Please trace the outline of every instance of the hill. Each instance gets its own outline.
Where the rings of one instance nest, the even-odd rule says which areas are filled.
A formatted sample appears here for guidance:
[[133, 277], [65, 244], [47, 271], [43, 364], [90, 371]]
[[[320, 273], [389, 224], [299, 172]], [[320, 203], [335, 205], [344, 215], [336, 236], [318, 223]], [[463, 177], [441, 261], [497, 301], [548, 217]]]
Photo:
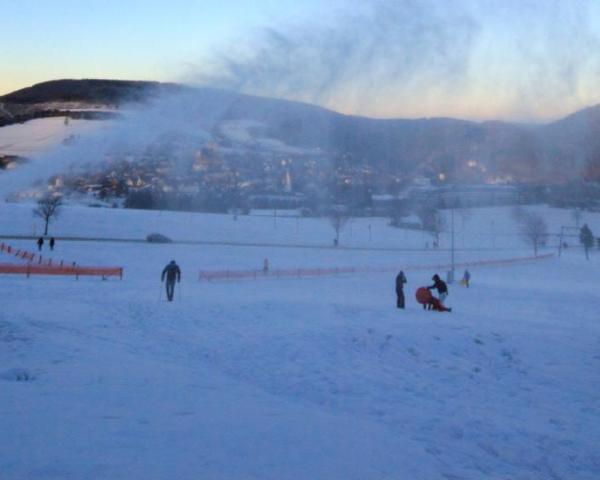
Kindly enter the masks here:
[[42, 83], [0, 97], [0, 122], [11, 123], [6, 114], [21, 115], [18, 121], [48, 114], [48, 109], [72, 108], [73, 104], [114, 107], [129, 102], [143, 102], [164, 94], [186, 93], [190, 95], [196, 117], [186, 119], [193, 122], [210, 117], [212, 133], [225, 142], [238, 141], [231, 136], [233, 122], [238, 127], [240, 122], [251, 122], [251, 127], [241, 133], [264, 146], [274, 140], [290, 147], [305, 149], [318, 149], [336, 165], [365, 166], [384, 176], [424, 176], [436, 181], [441, 173], [447, 181], [472, 182], [500, 182], [557, 183], [584, 178], [593, 181], [600, 181], [600, 106], [592, 107], [551, 123], [536, 125], [501, 122], [477, 122], [448, 118], [398, 119], [378, 119], [345, 115], [312, 105], [278, 99], [259, 97], [213, 89], [152, 82], [85, 79], [81, 80], [60, 80]]
[[16, 91], [0, 97], [0, 101], [9, 104], [23, 104], [27, 105], [36, 104], [68, 102], [79, 102], [93, 104], [101, 104], [105, 105], [116, 104], [126, 101], [141, 101], [149, 95], [164, 87], [164, 85], [157, 82], [91, 79], [76, 80], [72, 79], [63, 79], [44, 82]]

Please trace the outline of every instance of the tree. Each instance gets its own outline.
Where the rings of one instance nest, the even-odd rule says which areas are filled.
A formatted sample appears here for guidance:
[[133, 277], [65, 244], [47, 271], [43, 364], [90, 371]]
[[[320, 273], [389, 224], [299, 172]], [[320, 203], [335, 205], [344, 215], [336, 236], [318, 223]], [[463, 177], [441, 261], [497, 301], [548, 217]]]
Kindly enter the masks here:
[[580, 241], [584, 247], [586, 257], [589, 261], [589, 249], [593, 247], [594, 241], [593, 233], [586, 223], [584, 224], [580, 231], [579, 237]]
[[417, 216], [419, 217], [423, 229], [429, 231], [434, 237], [436, 246], [439, 245], [440, 235], [446, 228], [445, 218], [443, 216], [440, 211], [431, 205], [425, 205], [417, 211]]
[[572, 217], [575, 222], [575, 227], [579, 228], [582, 217], [582, 209], [578, 207], [575, 207], [571, 212]]
[[38, 200], [37, 205], [33, 211], [33, 215], [41, 218], [45, 221], [44, 235], [48, 235], [48, 227], [51, 220], [58, 217], [62, 203], [62, 197], [57, 195], [52, 195], [48, 194]]
[[533, 246], [535, 256], [537, 256], [539, 247], [544, 244], [548, 236], [548, 227], [546, 222], [541, 215], [527, 211], [521, 208], [516, 208], [513, 212], [513, 216], [515, 220], [519, 225], [523, 238]]
[[334, 243], [335, 246], [339, 245], [339, 237], [341, 232], [349, 220], [350, 218], [345, 208], [338, 206], [334, 206], [331, 210], [329, 214], [329, 221], [335, 232], [335, 236]]

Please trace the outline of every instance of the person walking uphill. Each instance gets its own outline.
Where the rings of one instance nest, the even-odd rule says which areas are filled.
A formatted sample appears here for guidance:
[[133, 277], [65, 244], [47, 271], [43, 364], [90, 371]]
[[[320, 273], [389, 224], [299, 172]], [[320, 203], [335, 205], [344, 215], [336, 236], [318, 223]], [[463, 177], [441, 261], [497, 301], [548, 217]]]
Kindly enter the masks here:
[[43, 237], [39, 237], [36, 243], [37, 243], [38, 251], [41, 251], [44, 243], [44, 241]]
[[429, 290], [436, 289], [438, 292], [440, 302], [443, 304], [445, 300], [448, 295], [448, 291], [447, 284], [440, 278], [438, 274], [435, 274], [432, 278], [434, 284], [428, 287]]
[[168, 301], [172, 301], [174, 295], [175, 281], [180, 282], [181, 276], [181, 272], [179, 267], [173, 259], [163, 270], [161, 276], [161, 282], [166, 280], [166, 292]]
[[397, 299], [397, 308], [401, 309], [405, 309], [405, 298], [403, 288], [404, 284], [408, 282], [405, 275], [401, 270], [396, 277], [396, 286], [395, 284]]

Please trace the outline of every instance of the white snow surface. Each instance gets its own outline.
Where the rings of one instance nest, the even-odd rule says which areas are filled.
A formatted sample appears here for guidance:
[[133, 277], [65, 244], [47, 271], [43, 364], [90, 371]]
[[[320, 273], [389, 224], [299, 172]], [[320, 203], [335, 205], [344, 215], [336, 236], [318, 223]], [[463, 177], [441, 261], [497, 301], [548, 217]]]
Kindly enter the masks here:
[[23, 157], [31, 157], [47, 152], [50, 148], [58, 146], [69, 137], [83, 135], [95, 130], [108, 122], [97, 120], [69, 119], [68, 125], [64, 125], [64, 117], [50, 117], [30, 120], [24, 123], [5, 126], [0, 128], [0, 155], [15, 155]]
[[[450, 285], [450, 314], [423, 311], [414, 301], [414, 289], [430, 283], [432, 271], [408, 272], [407, 310], [395, 309], [394, 274], [208, 283], [197, 281], [199, 268], [259, 268], [267, 256], [273, 268], [429, 264], [448, 260], [448, 251], [402, 251], [244, 246], [59, 241], [53, 256], [85, 265], [124, 266], [124, 279], [0, 276], [3, 295], [0, 325], [0, 476], [4, 479], [478, 479], [597, 479], [600, 471], [600, 327], [597, 313], [599, 253], [586, 262], [580, 250], [568, 249], [562, 257], [519, 266], [472, 269], [472, 288]], [[267, 241], [292, 244], [328, 244], [332, 235], [327, 221], [281, 218], [242, 217], [235, 223], [230, 216], [68, 207], [51, 229], [50, 234], [136, 238], [156, 230], [180, 240]], [[465, 242], [479, 249], [462, 251], [458, 260], [477, 260], [530, 254], [519, 238], [506, 239], [506, 250], [488, 251], [501, 237], [468, 237], [494, 219], [496, 231], [512, 232], [507, 208], [475, 210], [465, 224]], [[358, 247], [422, 246], [421, 233], [393, 229], [375, 219], [362, 219], [342, 237], [342, 245]], [[33, 225], [30, 205], [0, 204], [1, 233], [32, 234]], [[161, 269], [173, 257], [182, 267], [183, 277], [173, 303], [166, 303], [159, 279]], [[569, 213], [540, 207], [553, 227], [565, 223]], [[32, 240], [4, 240], [19, 248], [34, 249]], [[584, 218], [597, 231], [597, 216]]]

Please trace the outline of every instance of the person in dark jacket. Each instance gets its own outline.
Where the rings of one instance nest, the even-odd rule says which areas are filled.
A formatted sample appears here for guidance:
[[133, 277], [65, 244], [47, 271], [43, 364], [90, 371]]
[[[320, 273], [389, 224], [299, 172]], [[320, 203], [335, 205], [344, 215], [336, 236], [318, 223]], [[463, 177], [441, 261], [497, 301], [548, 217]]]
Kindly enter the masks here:
[[405, 298], [403, 288], [404, 284], [408, 282], [403, 271], [400, 271], [396, 277], [395, 285], [397, 298], [397, 308], [401, 309], [405, 309]]
[[589, 250], [593, 247], [594, 241], [593, 233], [587, 224], [584, 224], [582, 228], [580, 229], [580, 233], [579, 238], [581, 243], [584, 247], [585, 254], [587, 259], [589, 260]]
[[438, 293], [440, 302], [443, 304], [448, 295], [448, 289], [446, 283], [440, 278], [438, 274], [435, 274], [432, 278], [434, 284], [428, 287], [429, 290], [436, 289]]
[[44, 243], [44, 241], [43, 237], [39, 237], [37, 241], [38, 251], [41, 251]]
[[172, 301], [174, 294], [175, 281], [180, 282], [181, 276], [181, 272], [179, 267], [173, 259], [163, 270], [161, 276], [161, 281], [165, 281], [166, 277], [166, 289], [167, 297], [168, 301]]
[[55, 241], [54, 237], [51, 237], [49, 241], [49, 246], [51, 251], [53, 251], [55, 245]]

